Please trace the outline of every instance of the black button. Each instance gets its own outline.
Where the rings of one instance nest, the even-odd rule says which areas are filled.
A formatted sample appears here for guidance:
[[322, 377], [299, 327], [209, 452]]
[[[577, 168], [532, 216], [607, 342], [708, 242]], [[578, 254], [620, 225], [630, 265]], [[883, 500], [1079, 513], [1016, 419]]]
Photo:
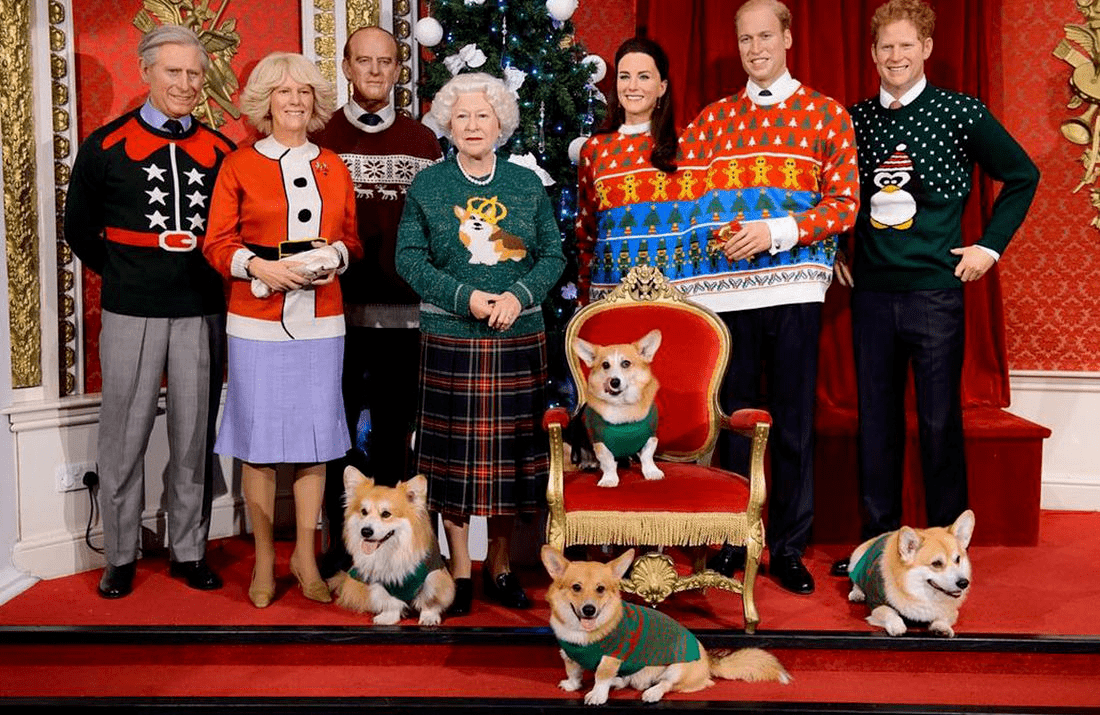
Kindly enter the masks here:
[[298, 214], [298, 219], [302, 222], [307, 222], [311, 219], [312, 215], [311, 211], [308, 209], [301, 209]]
[[299, 177], [294, 179], [293, 183], [295, 187], [302, 188], [306, 187], [308, 183], [304, 177]]

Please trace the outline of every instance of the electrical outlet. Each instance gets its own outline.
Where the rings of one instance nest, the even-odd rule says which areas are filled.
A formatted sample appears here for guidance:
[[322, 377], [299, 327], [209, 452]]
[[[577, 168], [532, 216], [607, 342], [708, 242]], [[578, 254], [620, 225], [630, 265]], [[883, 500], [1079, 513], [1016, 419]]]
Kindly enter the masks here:
[[96, 462], [81, 462], [79, 463], [70, 463], [58, 465], [56, 469], [56, 487], [58, 492], [76, 491], [85, 488], [83, 482], [83, 475], [87, 472], [96, 470]]

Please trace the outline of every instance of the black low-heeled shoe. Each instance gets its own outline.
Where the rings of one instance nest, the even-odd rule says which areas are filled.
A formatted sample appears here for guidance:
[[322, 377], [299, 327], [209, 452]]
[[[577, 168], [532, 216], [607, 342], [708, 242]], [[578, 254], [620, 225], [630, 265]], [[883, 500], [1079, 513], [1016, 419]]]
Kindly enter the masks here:
[[455, 595], [452, 603], [448, 610], [449, 615], [465, 615], [469, 613], [471, 609], [473, 593], [472, 579], [468, 577], [455, 579]]
[[486, 596], [495, 600], [507, 608], [520, 609], [526, 609], [530, 607], [530, 601], [519, 582], [518, 578], [511, 572], [504, 572], [493, 578], [488, 567], [483, 571], [484, 581], [484, 591]]

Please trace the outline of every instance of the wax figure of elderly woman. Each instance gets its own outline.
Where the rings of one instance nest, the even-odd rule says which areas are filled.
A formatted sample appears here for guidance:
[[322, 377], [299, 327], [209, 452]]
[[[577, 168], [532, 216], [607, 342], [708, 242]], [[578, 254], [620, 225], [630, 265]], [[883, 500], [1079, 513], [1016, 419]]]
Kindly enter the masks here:
[[421, 394], [418, 419], [417, 469], [429, 478], [429, 506], [443, 514], [457, 596], [451, 613], [468, 612], [472, 595], [471, 564], [467, 541], [470, 515], [488, 516], [489, 550], [484, 572], [486, 595], [509, 607], [526, 608], [530, 603], [509, 565], [509, 544], [515, 514], [532, 511], [544, 502], [548, 464], [547, 441], [539, 426], [545, 404], [546, 350], [541, 303], [564, 269], [560, 234], [549, 199], [538, 177], [528, 169], [498, 158], [494, 150], [512, 134], [519, 122], [517, 103], [503, 82], [484, 73], [455, 75], [434, 97], [430, 114], [458, 149], [455, 157], [421, 171], [411, 185], [399, 230], [396, 264], [399, 273], [421, 297]]
[[294, 464], [296, 543], [289, 565], [307, 598], [327, 603], [331, 595], [319, 575], [315, 551], [315, 537], [325, 478], [325, 461], [341, 457], [350, 447], [340, 388], [345, 325], [339, 282], [332, 279], [363, 253], [357, 237], [353, 183], [340, 157], [309, 142], [306, 133], [321, 128], [335, 109], [335, 90], [308, 59], [298, 54], [272, 53], [259, 62], [241, 96], [241, 109], [264, 136], [251, 147], [239, 149], [227, 157], [214, 187], [204, 253], [210, 262], [230, 283], [227, 329], [229, 350], [228, 393], [214, 451], [242, 460], [242, 486], [255, 537], [255, 566], [248, 594], [255, 607], [266, 607], [275, 596], [273, 525], [277, 464]]
[[[673, 94], [668, 80], [669, 62], [664, 50], [653, 40], [636, 36], [622, 43], [616, 53], [616, 92], [610, 99], [605, 123], [582, 147], [578, 168], [578, 210], [576, 224], [579, 266], [578, 297], [583, 304], [602, 295], [617, 285], [627, 271], [617, 261], [624, 246], [632, 257], [637, 255], [644, 241], [650, 253], [656, 252], [662, 236], [667, 236], [667, 253], [674, 256], [674, 247], [679, 245], [678, 226], [686, 226], [693, 203], [680, 199], [675, 178], [678, 137], [674, 121]], [[631, 234], [624, 216], [630, 211], [638, 222], [647, 221], [652, 231]]]

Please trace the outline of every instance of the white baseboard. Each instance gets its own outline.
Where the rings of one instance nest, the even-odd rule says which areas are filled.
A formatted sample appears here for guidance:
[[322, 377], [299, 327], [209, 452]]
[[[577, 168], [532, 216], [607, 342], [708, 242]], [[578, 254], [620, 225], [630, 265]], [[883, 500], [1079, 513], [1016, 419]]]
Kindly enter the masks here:
[[[105, 564], [103, 555], [91, 550], [85, 542], [84, 531], [74, 532], [60, 530], [36, 535], [32, 538], [20, 540], [13, 549], [12, 558], [15, 567], [32, 575], [27, 578], [53, 579], [89, 570], [103, 568]], [[240, 533], [241, 500], [225, 496], [214, 501], [211, 513], [210, 539], [223, 538]], [[163, 534], [165, 518], [163, 512], [156, 510], [148, 510], [143, 514], [142, 527], [156, 534]], [[95, 525], [90, 534], [91, 542], [96, 545], [102, 545], [103, 537], [101, 526]]]
[[1012, 401], [1008, 411], [1052, 429], [1052, 435], [1044, 442], [1041, 505], [1043, 509], [1100, 511], [1100, 413], [1100, 373], [1037, 371], [1010, 371]]

